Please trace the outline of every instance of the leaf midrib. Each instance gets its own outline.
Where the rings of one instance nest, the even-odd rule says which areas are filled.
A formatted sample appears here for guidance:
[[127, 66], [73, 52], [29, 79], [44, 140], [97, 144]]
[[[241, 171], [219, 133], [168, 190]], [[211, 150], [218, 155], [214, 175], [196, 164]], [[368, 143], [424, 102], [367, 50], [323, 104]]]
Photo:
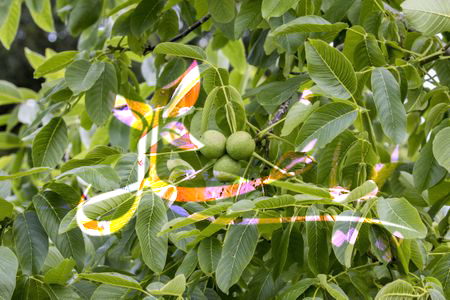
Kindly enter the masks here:
[[[354, 96], [353, 95], [346, 86], [340, 79], [336, 74], [329, 64], [325, 61], [324, 57], [322, 57], [316, 48], [311, 44], [312, 47], [316, 53], [320, 58], [325, 65], [330, 71], [333, 75], [344, 88], [346, 90], [350, 97]], [[330, 51], [332, 51], [331, 48]], [[345, 56], [344, 59], [346, 59]]]
[[53, 138], [54, 136], [59, 129], [60, 125], [63, 119], [59, 118], [54, 130], [52, 131], [49, 140], [48, 138], [48, 143], [46, 143], [45, 149], [41, 160], [40, 163], [41, 167], [42, 165], [46, 159], [51, 142], [52, 144]]

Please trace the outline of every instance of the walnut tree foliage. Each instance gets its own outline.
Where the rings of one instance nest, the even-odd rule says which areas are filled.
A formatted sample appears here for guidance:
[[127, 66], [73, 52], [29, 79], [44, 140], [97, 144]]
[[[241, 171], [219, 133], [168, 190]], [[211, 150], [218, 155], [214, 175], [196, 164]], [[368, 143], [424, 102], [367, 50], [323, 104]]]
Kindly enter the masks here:
[[[14, 105], [12, 112], [0, 114], [0, 299], [406, 299], [450, 299], [450, 254], [449, 250], [450, 148], [450, 0], [41, 0], [0, 0], [0, 41], [7, 50], [15, 38], [22, 10], [29, 10], [34, 22], [46, 32], [53, 32], [55, 17], [65, 23], [68, 32], [79, 39], [77, 49], [57, 53], [50, 48], [42, 54], [23, 48], [36, 78], [45, 78], [40, 91], [34, 91], [0, 80], [0, 105]], [[135, 215], [120, 232], [99, 238], [84, 234], [75, 223], [76, 208], [87, 185], [92, 184], [91, 195], [116, 189], [136, 181], [137, 145], [141, 132], [118, 121], [112, 113], [116, 95], [155, 106], [168, 103], [163, 88], [183, 74], [194, 59], [201, 65], [201, 91], [194, 108], [178, 120], [197, 138], [207, 129], [215, 129], [228, 136], [236, 130], [250, 132], [257, 146], [251, 159], [240, 161], [242, 178], [266, 177], [284, 153], [306, 151], [313, 159], [306, 172], [276, 181], [252, 192], [218, 201], [169, 203], [146, 190]], [[158, 174], [168, 180], [178, 180], [185, 170], [201, 170], [190, 184], [205, 184], [206, 177], [212, 177], [212, 161], [197, 151], [169, 151], [158, 159]], [[128, 210], [134, 197], [113, 197], [87, 211], [93, 219], [113, 219]], [[351, 192], [339, 201], [329, 191], [340, 186]], [[383, 220], [384, 224], [357, 222], [364, 219]], [[247, 218], [272, 222], [240, 222]], [[376, 196], [364, 197], [378, 188]], [[336, 216], [348, 221], [332, 221]]]

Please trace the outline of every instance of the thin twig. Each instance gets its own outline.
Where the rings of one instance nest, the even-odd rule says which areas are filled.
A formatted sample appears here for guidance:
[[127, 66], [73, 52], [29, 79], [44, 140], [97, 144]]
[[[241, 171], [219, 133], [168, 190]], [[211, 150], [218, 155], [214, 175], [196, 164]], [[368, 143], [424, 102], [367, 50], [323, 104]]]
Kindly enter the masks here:
[[[169, 42], [174, 42], [179, 40], [183, 38], [193, 31], [199, 27], [204, 23], [210, 19], [211, 15], [209, 13], [207, 14], [190, 26], [183, 32], [182, 32], [174, 37], [175, 38], [170, 39]], [[143, 54], [145, 55], [155, 49], [156, 45], [154, 46], [149, 46], [145, 48]]]

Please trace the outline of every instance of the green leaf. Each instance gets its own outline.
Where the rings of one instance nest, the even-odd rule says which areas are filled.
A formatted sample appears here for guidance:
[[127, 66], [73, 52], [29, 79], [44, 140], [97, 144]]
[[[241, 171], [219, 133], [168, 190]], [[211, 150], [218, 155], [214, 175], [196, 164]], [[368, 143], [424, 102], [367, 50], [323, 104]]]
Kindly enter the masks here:
[[428, 35], [432, 35], [446, 31], [450, 31], [450, 3], [446, 0], [431, 0], [426, 2], [419, 0], [407, 0], [401, 4], [401, 5], [408, 21], [411, 23], [414, 28]]
[[320, 282], [320, 284], [334, 299], [341, 300], [346, 300], [350, 299], [348, 297], [342, 289], [337, 285], [333, 283], [328, 283], [327, 278], [327, 276], [323, 274], [320, 274], [317, 276]]
[[78, 274], [79, 278], [85, 279], [96, 282], [127, 288], [138, 290], [142, 290], [142, 288], [136, 280], [129, 276], [124, 275], [119, 273], [111, 272], [104, 272], [102, 273], [84, 273]]
[[159, 43], [155, 48], [153, 52], [155, 54], [164, 54], [190, 58], [195, 59], [202, 60], [206, 60], [206, 53], [201, 48], [197, 46], [187, 45], [182, 44], [173, 42], [166, 42], [162, 43]]
[[262, 4], [261, 11], [263, 18], [267, 19], [271, 17], [278, 17], [282, 15], [288, 10], [295, 5], [298, 1], [299, 0], [263, 0]]
[[363, 41], [367, 33], [366, 32], [363, 27], [359, 25], [355, 25], [350, 28], [347, 29], [344, 44], [343, 54], [346, 56], [353, 65], [357, 62], [355, 62], [355, 57], [354, 53], [357, 48], [357, 45], [362, 41]]
[[188, 217], [190, 218], [181, 217], [173, 219], [169, 222], [165, 223], [158, 235], [159, 236], [177, 229], [209, 218], [225, 211], [233, 204], [226, 202], [225, 203], [221, 203], [210, 207], [202, 211], [193, 214]]
[[76, 216], [78, 209], [78, 207], [75, 207], [67, 213], [61, 221], [60, 226], [58, 232], [60, 234], [62, 234], [71, 230], [77, 227], [78, 225], [77, 221]]
[[222, 254], [216, 269], [216, 281], [218, 286], [224, 293], [228, 293], [230, 287], [236, 283], [237, 283], [247, 265], [248, 265], [254, 254], [259, 236], [257, 227], [253, 224], [243, 224], [231, 227], [227, 233], [223, 248]]
[[229, 60], [234, 69], [238, 70], [240, 73], [244, 73], [247, 67], [247, 63], [245, 53], [245, 48], [243, 43], [241, 40], [231, 41], [230, 41], [221, 49], [224, 54]]
[[281, 132], [281, 136], [288, 136], [293, 130], [307, 119], [313, 111], [317, 109], [319, 105], [319, 101], [313, 104], [315, 105], [305, 104], [299, 101], [294, 104], [289, 110]]
[[[413, 172], [414, 182], [415, 186], [419, 192], [421, 192], [437, 184], [444, 177], [446, 173], [446, 169], [439, 165], [437, 161], [433, 155], [433, 146], [436, 136], [435, 139], [425, 144], [421, 150], [418, 158], [414, 165]], [[443, 151], [448, 153], [448, 148]], [[442, 129], [438, 134], [443, 131]]]
[[328, 235], [327, 230], [327, 226], [324, 222], [319, 220], [320, 211], [313, 205], [308, 208], [306, 215], [307, 220], [306, 225], [306, 232], [308, 244], [308, 250], [307, 254], [308, 260], [308, 265], [311, 270], [314, 274], [324, 273], [326, 274], [328, 270], [329, 256], [328, 252], [329, 246]]
[[261, 104], [268, 113], [272, 113], [275, 112], [279, 105], [288, 99], [294, 96], [300, 85], [309, 79], [306, 75], [301, 75], [289, 79], [285, 81], [276, 81], [263, 85], [251, 90], [247, 91], [243, 98], [255, 96], [256, 100], [260, 104]]
[[235, 33], [235, 38], [237, 39], [241, 38], [243, 34], [247, 29], [256, 27], [262, 20], [261, 13], [261, 8], [262, 0], [247, 0], [241, 4], [238, 15], [237, 15], [234, 23], [235, 25], [234, 31]]
[[312, 146], [317, 149], [321, 148], [330, 142], [351, 125], [353, 124], [357, 117], [357, 112], [351, 106], [341, 103], [330, 103], [321, 107], [310, 115], [302, 127], [295, 141], [297, 151], [302, 151], [307, 146]]
[[[177, 276], [181, 274], [182, 274], [186, 277], [189, 277], [194, 270], [196, 269], [198, 261], [198, 257], [196, 249], [192, 249], [188, 251], [179, 267], [178, 268], [175, 274]], [[198, 232], [200, 231], [196, 229], [192, 231], [199, 233]], [[177, 233], [186, 233], [181, 231]]]
[[216, 271], [217, 266], [221, 257], [222, 250], [222, 246], [220, 242], [217, 238], [213, 237], [209, 237], [201, 241], [198, 248], [198, 259], [199, 265], [202, 271], [209, 276]]
[[412, 299], [416, 298], [413, 286], [409, 283], [400, 279], [394, 281], [387, 284], [379, 290], [374, 300], [400, 299]]
[[0, 176], [0, 181], [5, 180], [9, 180], [31, 175], [45, 172], [49, 172], [51, 169], [52, 168], [44, 167], [35, 167], [37, 168], [32, 168], [27, 171], [18, 172], [10, 175]]
[[[7, 16], [0, 28], [0, 40], [5, 48], [9, 50], [12, 43], [16, 35], [19, 25], [20, 18], [21, 14], [22, 0], [12, 0], [12, 2], [9, 6], [9, 9], [7, 13]], [[4, 9], [4, 7], [1, 8]]]
[[234, 0], [208, 0], [208, 9], [214, 21], [220, 23], [227, 23], [231, 21], [232, 21], [235, 16], [235, 4]]
[[7, 1], [2, 1], [0, 4], [0, 29], [4, 23], [4, 22], [8, 15], [9, 9], [13, 1], [14, 0], [5, 0]]
[[400, 88], [394, 76], [387, 70], [383, 68], [377, 68], [372, 71], [372, 80], [371, 78], [373, 93], [373, 97], [384, 133], [397, 144], [401, 144], [405, 139], [407, 135], [406, 130], [406, 111], [401, 101], [400, 92]]
[[163, 225], [167, 223], [166, 207], [160, 198], [157, 195], [153, 194], [145, 194], [141, 200], [138, 209], [138, 214], [136, 226], [136, 231], [143, 255], [143, 259], [145, 263], [153, 272], [160, 273], [164, 268], [166, 261], [168, 246], [168, 239], [167, 235], [157, 237], [158, 232], [162, 229]]
[[48, 167], [53, 168], [60, 163], [62, 157], [68, 144], [68, 140], [67, 127], [63, 119], [59, 117], [55, 117], [46, 125], [41, 129], [34, 139], [32, 145], [32, 152], [33, 164], [37, 167], [47, 166]]
[[332, 233], [332, 237], [331, 241], [333, 250], [337, 258], [340, 263], [348, 268], [352, 267], [351, 266], [351, 262], [353, 258], [353, 250], [357, 239], [359, 234], [358, 225], [357, 219], [362, 216], [359, 212], [347, 210], [339, 214], [338, 217], [346, 217], [355, 218], [355, 221], [335, 222]]
[[2, 221], [6, 218], [11, 218], [13, 214], [14, 206], [13, 204], [7, 201], [2, 198], [0, 198], [0, 221]]
[[48, 237], [37, 216], [36, 212], [32, 211], [27, 211], [18, 216], [14, 222], [13, 231], [16, 251], [21, 268], [23, 274], [30, 275], [40, 273], [42, 267], [47, 256], [49, 246], [48, 241]]
[[431, 274], [441, 282], [445, 295], [448, 298], [450, 295], [450, 254], [446, 253], [435, 263], [431, 270]]
[[[316, 196], [331, 199], [331, 198], [330, 194], [328, 190], [314, 185], [315, 184], [305, 183], [294, 183], [283, 181], [276, 181], [269, 183], [272, 185], [279, 187], [298, 193]], [[259, 204], [255, 206], [257, 207], [261, 207], [262, 208], [264, 204]]]
[[155, 295], [163, 295], [176, 296], [181, 297], [183, 294], [186, 288], [186, 279], [184, 275], [180, 274], [163, 286], [161, 289], [157, 290], [149, 290], [149, 292]]
[[304, 278], [291, 286], [282, 293], [281, 296], [282, 299], [291, 300], [295, 300], [301, 296], [305, 291], [313, 285], [318, 283], [318, 280], [315, 278]]
[[32, 8], [28, 5], [29, 0], [27, 3], [31, 13], [31, 15], [34, 21], [39, 27], [45, 31], [49, 32], [53, 32], [55, 31], [54, 27], [52, 11], [51, 5], [51, 1], [49, 0], [44, 0], [40, 1], [36, 1], [39, 2], [40, 9], [36, 9], [36, 7]]
[[350, 62], [343, 54], [336, 49], [330, 46], [326, 42], [319, 40], [310, 40], [305, 45], [308, 70], [313, 81], [324, 91], [334, 97], [342, 99], [347, 99], [353, 96], [357, 87], [357, 82], [356, 75]]
[[5, 299], [10, 299], [13, 294], [16, 284], [16, 276], [18, 268], [18, 263], [17, 259], [15, 255], [8, 247], [0, 246], [0, 298]]
[[447, 169], [448, 172], [450, 172], [450, 155], [449, 151], [450, 147], [450, 127], [448, 127], [438, 132], [434, 139], [433, 144], [433, 153], [435, 158], [440, 165]]
[[81, 231], [77, 229], [63, 234], [59, 234], [59, 228], [61, 221], [66, 213], [69, 211], [68, 205], [62, 200], [58, 194], [50, 191], [45, 191], [34, 196], [32, 199], [36, 212], [41, 223], [47, 234], [64, 257], [68, 258], [73, 257], [77, 263], [79, 270], [84, 265], [85, 249], [83, 237]]
[[104, 125], [112, 113], [111, 112], [114, 105], [115, 97], [115, 93], [117, 93], [118, 85], [116, 71], [114, 67], [111, 63], [105, 62], [104, 70], [98, 79], [94, 84], [86, 93], [85, 100], [86, 110], [91, 120], [96, 124], [100, 126]]
[[348, 27], [346, 23], [339, 22], [332, 24], [328, 21], [318, 16], [302, 16], [291, 21], [286, 24], [280, 26], [271, 33], [274, 35], [278, 35], [295, 33], [299, 33], [322, 32], [338, 32]]
[[333, 1], [333, 3], [327, 10], [324, 16], [324, 18], [328, 20], [333, 23], [334, 23], [343, 19], [347, 13], [350, 13], [350, 9], [354, 6], [355, 0], [335, 0], [337, 1]]
[[161, 12], [165, 4], [163, 0], [154, 0], [152, 1], [141, 1], [135, 9], [130, 18], [131, 22], [130, 21], [131, 29], [132, 33], [137, 37], [141, 36], [145, 31], [152, 29], [158, 20], [160, 12]]
[[356, 201], [369, 194], [375, 192], [373, 191], [378, 191], [378, 187], [376, 183], [372, 180], [368, 180], [361, 185], [351, 191], [347, 196], [344, 201], [344, 203], [347, 203], [351, 202]]
[[354, 55], [353, 61], [355, 62], [355, 69], [360, 70], [368, 66], [380, 67], [386, 64], [386, 61], [382, 52], [378, 45], [377, 39], [374, 35], [369, 33], [363, 37], [362, 41], [358, 43], [353, 51], [354, 51], [353, 55]]
[[81, 59], [83, 60], [77, 60], [67, 67], [65, 74], [65, 79], [70, 89], [76, 94], [89, 90], [99, 78], [103, 72], [105, 68], [105, 62], [96, 62], [92, 64], [89, 61]]
[[47, 74], [53, 73], [62, 69], [68, 65], [73, 61], [75, 57], [78, 53], [78, 51], [64, 51], [56, 54], [47, 59], [41, 64], [36, 68], [34, 75], [35, 78], [39, 78]]
[[0, 132], [0, 149], [3, 150], [11, 149], [16, 148], [23, 146], [23, 144], [22, 142], [18, 136], [12, 133], [6, 132]]
[[103, 0], [78, 0], [75, 4], [69, 15], [68, 27], [71, 34], [75, 36], [79, 34], [84, 30], [95, 23], [99, 18], [102, 12]]
[[58, 266], [47, 271], [44, 276], [44, 282], [48, 284], [56, 284], [64, 286], [67, 282], [73, 275], [72, 271], [75, 265], [75, 261], [71, 259], [64, 259]]
[[118, 300], [127, 299], [127, 295], [129, 294], [131, 290], [127, 288], [125, 288], [118, 286], [113, 286], [109, 284], [101, 284], [94, 292], [91, 297], [91, 299], [106, 300]]
[[73, 175], [78, 176], [98, 190], [106, 192], [119, 188], [119, 182], [120, 180], [116, 172], [108, 165], [96, 165], [92, 166], [86, 166], [72, 169], [58, 176], [57, 178], [61, 178], [69, 175]]
[[395, 236], [406, 239], [425, 238], [428, 230], [422, 222], [417, 209], [410, 204], [405, 198], [380, 198], [377, 203], [377, 209], [380, 221], [390, 222], [392, 224], [384, 224], [384, 227], [388, 229]]

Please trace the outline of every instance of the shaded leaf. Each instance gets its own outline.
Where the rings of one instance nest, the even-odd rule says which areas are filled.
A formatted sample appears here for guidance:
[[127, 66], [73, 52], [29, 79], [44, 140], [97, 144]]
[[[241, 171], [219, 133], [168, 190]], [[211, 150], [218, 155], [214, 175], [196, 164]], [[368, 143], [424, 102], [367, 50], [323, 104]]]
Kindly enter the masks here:
[[46, 166], [53, 168], [60, 162], [63, 155], [68, 144], [68, 137], [66, 124], [63, 119], [59, 117], [54, 117], [47, 125], [42, 128], [33, 140], [32, 151], [33, 162], [36, 167]]
[[154, 272], [159, 273], [163, 270], [165, 265], [168, 247], [168, 240], [167, 235], [157, 237], [158, 232], [162, 229], [163, 225], [167, 223], [166, 207], [160, 198], [156, 195], [152, 193], [143, 195], [138, 208], [138, 214], [136, 226], [136, 231], [143, 255], [143, 259], [146, 265]]
[[218, 286], [224, 293], [228, 293], [230, 287], [238, 281], [247, 265], [248, 265], [253, 255], [256, 248], [258, 237], [259, 236], [257, 227], [253, 224], [245, 224], [231, 227], [228, 232], [223, 247], [222, 254], [216, 269], [216, 281]]
[[48, 237], [38, 218], [37, 214], [33, 211], [27, 211], [17, 217], [14, 223], [13, 231], [16, 251], [21, 268], [23, 274], [29, 275], [36, 274], [40, 272], [48, 253], [49, 246], [48, 241]]

